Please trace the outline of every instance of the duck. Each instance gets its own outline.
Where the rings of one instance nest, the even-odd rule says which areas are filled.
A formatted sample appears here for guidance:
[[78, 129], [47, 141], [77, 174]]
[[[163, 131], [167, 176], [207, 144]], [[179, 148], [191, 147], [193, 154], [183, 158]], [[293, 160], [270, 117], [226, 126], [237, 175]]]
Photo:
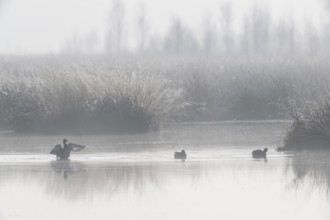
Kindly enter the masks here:
[[68, 141], [67, 139], [63, 139], [63, 149], [61, 145], [62, 144], [57, 144], [50, 152], [50, 154], [52, 154], [56, 155], [56, 159], [63, 160], [68, 160], [70, 157], [71, 151], [76, 152], [81, 150], [85, 148], [87, 146], [83, 145], [80, 145], [71, 143], [67, 143]]
[[252, 157], [257, 158], [266, 158], [266, 154], [268, 150], [268, 148], [264, 148], [264, 150], [256, 149], [258, 150], [253, 150], [252, 153]]
[[182, 152], [175, 152], [174, 155], [174, 159], [186, 159], [187, 158], [187, 154], [186, 154], [185, 150], [180, 151]]

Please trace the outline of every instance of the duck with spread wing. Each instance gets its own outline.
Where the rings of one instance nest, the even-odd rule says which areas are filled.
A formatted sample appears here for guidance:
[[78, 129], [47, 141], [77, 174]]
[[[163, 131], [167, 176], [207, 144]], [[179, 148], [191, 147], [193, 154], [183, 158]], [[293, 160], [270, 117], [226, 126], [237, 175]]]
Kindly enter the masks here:
[[52, 154], [56, 155], [56, 159], [65, 160], [69, 159], [70, 157], [71, 151], [76, 152], [81, 150], [85, 148], [86, 147], [85, 145], [81, 145], [72, 143], [67, 143], [68, 141], [67, 139], [63, 139], [63, 147], [59, 144], [54, 147], [50, 152], [50, 154]]

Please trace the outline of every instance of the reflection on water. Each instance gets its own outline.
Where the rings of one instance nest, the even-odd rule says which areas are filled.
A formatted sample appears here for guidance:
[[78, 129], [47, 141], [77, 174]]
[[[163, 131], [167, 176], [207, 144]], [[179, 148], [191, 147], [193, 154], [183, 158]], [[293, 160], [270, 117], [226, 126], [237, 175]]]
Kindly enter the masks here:
[[77, 162], [63, 161], [51, 161], [50, 166], [51, 164], [51, 166], [55, 172], [56, 173], [60, 175], [63, 175], [64, 180], [65, 179], [67, 178], [69, 174], [81, 171], [85, 170], [84, 169], [84, 165], [81, 163]]
[[[159, 163], [155, 162], [145, 163], [93, 163], [53, 161], [47, 164], [21, 165], [6, 165], [0, 167], [0, 213], [7, 219], [107, 219], [111, 217], [115, 219], [255, 219], [281, 219], [329, 219], [330, 215], [326, 210], [330, 207], [326, 195], [327, 189], [317, 183], [324, 177], [316, 175], [308, 176], [309, 170], [304, 177], [304, 181], [296, 180], [299, 186], [291, 184], [298, 176], [293, 172], [284, 172], [289, 164], [295, 163], [289, 156], [279, 158], [269, 158], [267, 162], [261, 160], [249, 159], [213, 162], [184, 162], [178, 161]], [[43, 208], [38, 211], [32, 211], [36, 205]], [[60, 209], [59, 213], [53, 213], [52, 209]], [[256, 206], [260, 215], [255, 216]]]
[[158, 185], [159, 179], [157, 173], [157, 166], [149, 166], [134, 164], [125, 165], [109, 164], [85, 164], [80, 162], [60, 161], [52, 161], [50, 164], [54, 172], [49, 175], [48, 177], [41, 181], [46, 185], [47, 193], [51, 194], [57, 197], [63, 197], [69, 199], [75, 199], [83, 197], [86, 199], [96, 195], [106, 195], [110, 197], [114, 194], [131, 190], [138, 194], [142, 194], [149, 184], [154, 186]]
[[[203, 125], [200, 130], [197, 125], [185, 128], [174, 128], [157, 137], [139, 138], [138, 143], [132, 144], [135, 137], [128, 137], [129, 143], [117, 142], [118, 146], [133, 146], [128, 152], [117, 149], [114, 145], [107, 153], [111, 156], [105, 158], [99, 153], [93, 154], [89, 153], [72, 155], [72, 161], [54, 161], [54, 157], [34, 159], [0, 160], [0, 219], [31, 219], [36, 220], [43, 219], [77, 219], [81, 220], [88, 219], [151, 219], [191, 219], [276, 220], [281, 219], [296, 220], [326, 220], [330, 219], [329, 185], [330, 181], [329, 166], [329, 153], [319, 152], [309, 153], [299, 152], [276, 152], [277, 140], [269, 134], [280, 134], [283, 125], [266, 124], [255, 126], [248, 123], [236, 125], [241, 134], [236, 133], [224, 140], [219, 140], [219, 136], [224, 137], [235, 131], [235, 125], [221, 124]], [[176, 142], [187, 150], [188, 157], [185, 162], [173, 159], [174, 149], [170, 146]], [[252, 159], [251, 150], [264, 146], [270, 149], [266, 159]], [[254, 128], [258, 131], [257, 138], [250, 138]], [[139, 144], [142, 139], [146, 147]], [[216, 131], [224, 133], [218, 136]], [[100, 146], [93, 149], [105, 149]], [[207, 138], [202, 138], [204, 131]], [[101, 143], [105, 139], [101, 136]], [[230, 146], [230, 139], [234, 144]], [[148, 144], [147, 139], [153, 142]], [[99, 137], [94, 137], [94, 142]]]
[[297, 152], [296, 151], [291, 163], [287, 166], [287, 171], [292, 171], [294, 175], [293, 184], [296, 188], [298, 188], [307, 184], [311, 190], [321, 190], [325, 192], [329, 196], [330, 196], [329, 192], [330, 188], [330, 152], [326, 151], [317, 151], [315, 152]]
[[266, 157], [262, 158], [253, 158], [253, 160], [258, 161], [264, 161], [266, 164], [268, 162], [268, 158]]

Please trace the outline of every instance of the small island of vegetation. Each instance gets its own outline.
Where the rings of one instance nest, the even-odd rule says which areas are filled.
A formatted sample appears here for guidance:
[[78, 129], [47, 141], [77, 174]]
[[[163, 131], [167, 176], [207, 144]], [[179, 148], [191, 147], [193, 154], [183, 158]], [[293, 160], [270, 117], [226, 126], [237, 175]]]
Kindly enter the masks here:
[[301, 110], [297, 109], [293, 110], [291, 114], [293, 121], [292, 125], [290, 129], [287, 133], [284, 142], [284, 147], [278, 150], [289, 150], [324, 149], [330, 149], [330, 99], [328, 98], [320, 103], [307, 103]]

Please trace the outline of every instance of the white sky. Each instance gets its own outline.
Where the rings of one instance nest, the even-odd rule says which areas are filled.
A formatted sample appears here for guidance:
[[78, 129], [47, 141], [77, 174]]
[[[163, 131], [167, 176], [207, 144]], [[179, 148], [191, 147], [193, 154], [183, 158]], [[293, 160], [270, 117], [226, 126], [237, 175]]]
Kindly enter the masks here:
[[[0, 5], [0, 53], [41, 53], [56, 52], [70, 39], [74, 36], [84, 36], [89, 33], [96, 32], [99, 38], [103, 38], [107, 26], [106, 20], [109, 16], [112, 4], [112, 0], [3, 0], [4, 4]], [[197, 32], [201, 26], [206, 14], [211, 16], [215, 23], [219, 13], [220, 4], [226, 0], [127, 0], [123, 0], [127, 6], [126, 11], [128, 27], [128, 40], [134, 45], [134, 30], [133, 25], [136, 21], [136, 12], [142, 1], [145, 4], [147, 15], [151, 28], [151, 32], [155, 33], [164, 34], [173, 18], [178, 16], [188, 26]], [[322, 0], [232, 0], [234, 17], [238, 19], [248, 12], [248, 8], [257, 3], [269, 8], [275, 20], [281, 18], [286, 17], [291, 14], [294, 18], [296, 22], [301, 22], [306, 18], [316, 25], [320, 24], [324, 12]]]

